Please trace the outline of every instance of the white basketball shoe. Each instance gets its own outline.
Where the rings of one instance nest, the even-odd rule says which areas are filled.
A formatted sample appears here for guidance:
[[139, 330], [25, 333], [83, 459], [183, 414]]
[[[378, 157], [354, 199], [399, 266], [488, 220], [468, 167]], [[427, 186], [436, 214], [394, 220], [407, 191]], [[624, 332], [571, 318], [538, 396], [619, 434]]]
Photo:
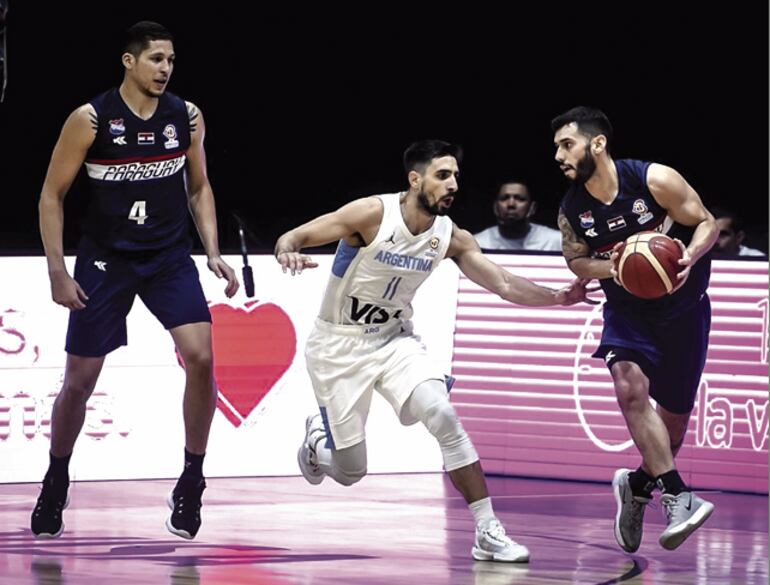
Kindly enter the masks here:
[[476, 526], [475, 541], [472, 551], [472, 555], [475, 560], [521, 563], [529, 562], [530, 553], [526, 547], [517, 543], [508, 537], [503, 526], [495, 517]]
[[306, 417], [306, 434], [303, 442], [297, 453], [298, 464], [303, 477], [310, 483], [314, 485], [320, 484], [326, 475], [321, 469], [317, 458], [316, 448], [320, 441], [325, 441], [326, 437], [320, 413]]

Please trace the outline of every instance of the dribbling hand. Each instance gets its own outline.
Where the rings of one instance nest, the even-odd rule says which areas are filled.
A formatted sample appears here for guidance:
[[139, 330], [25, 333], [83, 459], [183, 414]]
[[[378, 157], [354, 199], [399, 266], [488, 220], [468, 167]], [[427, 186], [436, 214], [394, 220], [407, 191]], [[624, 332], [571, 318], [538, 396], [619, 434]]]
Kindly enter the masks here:
[[620, 250], [623, 246], [625, 242], [618, 242], [612, 249], [610, 257], [611, 264], [610, 271], [612, 277], [615, 282], [618, 286], [623, 286], [619, 278], [618, 273], [618, 267], [620, 255]]
[[674, 241], [678, 244], [682, 251], [682, 258], [677, 261], [679, 265], [684, 267], [677, 275], [678, 282], [669, 294], [672, 294], [683, 286], [690, 274], [692, 263], [692, 258], [686, 247], [681, 240], [674, 238]]
[[65, 270], [50, 272], [51, 289], [54, 302], [71, 310], [80, 310], [85, 308], [84, 300], [86, 302], [89, 298], [77, 282], [76, 282]]
[[290, 252], [284, 251], [276, 254], [276, 258], [285, 274], [290, 269], [291, 275], [300, 274], [304, 268], [315, 268], [319, 265], [311, 259], [312, 258], [299, 252]]
[[228, 298], [233, 297], [239, 288], [239, 282], [233, 269], [220, 257], [218, 256], [209, 258], [207, 264], [209, 269], [219, 278], [223, 278], [227, 280], [227, 284], [224, 292]]

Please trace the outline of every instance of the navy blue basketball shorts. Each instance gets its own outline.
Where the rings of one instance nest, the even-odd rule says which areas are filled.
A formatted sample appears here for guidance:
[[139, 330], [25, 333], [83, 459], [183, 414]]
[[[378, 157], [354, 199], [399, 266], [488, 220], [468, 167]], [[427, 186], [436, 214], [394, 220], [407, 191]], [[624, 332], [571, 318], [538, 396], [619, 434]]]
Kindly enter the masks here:
[[609, 369], [617, 361], [629, 361], [637, 364], [650, 381], [649, 395], [663, 408], [673, 413], [684, 414], [692, 411], [706, 359], [711, 321], [711, 309], [709, 297], [705, 294], [694, 306], [668, 320], [653, 319], [638, 313], [614, 309], [606, 303], [603, 310], [604, 326], [600, 345], [592, 357], [603, 358]]
[[101, 357], [127, 343], [126, 318], [137, 295], [167, 330], [183, 325], [200, 322], [211, 322], [210, 312], [200, 284], [198, 270], [189, 254], [190, 246], [182, 245], [151, 254], [121, 253], [102, 249], [85, 237], [81, 242], [76, 262], [74, 277], [89, 298], [85, 303], [87, 308], [70, 312], [65, 350], [70, 354], [87, 357]]

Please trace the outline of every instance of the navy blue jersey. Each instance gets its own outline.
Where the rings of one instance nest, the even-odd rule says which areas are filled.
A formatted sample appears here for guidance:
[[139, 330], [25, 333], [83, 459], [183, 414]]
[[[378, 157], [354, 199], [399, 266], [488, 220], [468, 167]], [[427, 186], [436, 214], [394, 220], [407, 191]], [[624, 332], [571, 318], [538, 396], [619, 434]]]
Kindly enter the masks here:
[[[638, 232], [656, 230], [681, 240], [685, 245], [689, 244], [695, 228], [681, 225], [668, 218], [666, 210], [659, 205], [650, 192], [647, 183], [647, 172], [651, 163], [637, 160], [614, 160], [618, 178], [618, 195], [611, 204], [606, 205], [592, 196], [583, 184], [573, 183], [561, 202], [561, 209], [576, 234], [588, 244], [593, 258], [608, 258], [615, 244]], [[662, 317], [675, 315], [691, 307], [700, 300], [708, 287], [711, 257], [709, 253], [702, 257], [693, 265], [687, 282], [676, 292], [658, 299], [646, 300], [633, 296], [609, 278], [599, 281], [611, 306], [650, 313]]]
[[129, 252], [155, 251], [189, 241], [189, 216], [184, 174], [187, 151], [191, 143], [190, 124], [186, 103], [178, 97], [166, 92], [159, 98], [156, 111], [150, 119], [143, 120], [135, 115], [124, 102], [115, 87], [90, 102], [97, 114], [97, 133], [85, 160], [90, 186], [90, 197], [88, 211], [83, 227], [85, 234], [104, 248]]

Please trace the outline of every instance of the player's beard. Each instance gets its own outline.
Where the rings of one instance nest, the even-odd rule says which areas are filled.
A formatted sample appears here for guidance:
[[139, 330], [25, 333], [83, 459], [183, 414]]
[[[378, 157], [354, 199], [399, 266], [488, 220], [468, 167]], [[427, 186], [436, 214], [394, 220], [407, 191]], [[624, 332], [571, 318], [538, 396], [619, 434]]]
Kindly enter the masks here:
[[158, 92], [153, 90], [149, 87], [140, 87], [140, 92], [147, 97], [157, 99], [164, 93], [165, 89]]
[[576, 172], [575, 182], [584, 183], [590, 179], [596, 170], [596, 163], [590, 153], [590, 145], [586, 145], [583, 158], [578, 162], [575, 170]]
[[425, 192], [422, 187], [417, 197], [417, 201], [423, 209], [430, 214], [436, 216], [444, 216], [448, 214], [449, 209], [447, 208], [445, 209], [440, 207], [439, 204], [440, 199], [436, 201], [431, 205]]

